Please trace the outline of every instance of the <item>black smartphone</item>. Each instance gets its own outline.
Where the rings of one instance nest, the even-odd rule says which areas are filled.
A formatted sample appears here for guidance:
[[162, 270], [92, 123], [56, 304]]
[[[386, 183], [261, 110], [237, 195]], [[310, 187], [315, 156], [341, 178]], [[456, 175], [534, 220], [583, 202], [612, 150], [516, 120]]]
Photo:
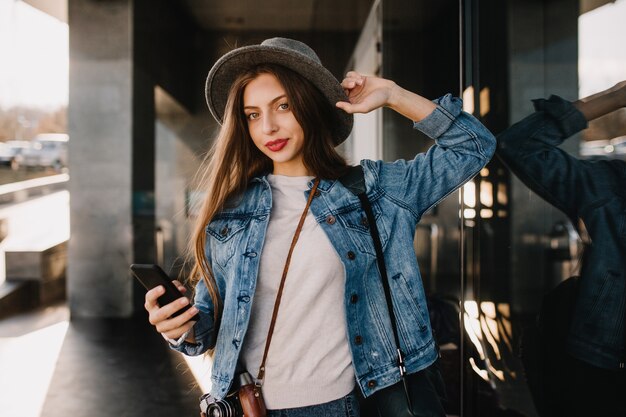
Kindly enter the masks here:
[[[165, 289], [165, 293], [157, 299], [160, 306], [166, 305], [174, 301], [183, 296], [183, 295], [174, 284], [169, 277], [158, 265], [152, 264], [131, 264], [130, 269], [134, 275], [146, 289], [148, 291], [160, 285], [163, 285]], [[192, 306], [189, 304], [172, 314], [173, 318], [181, 314]]]

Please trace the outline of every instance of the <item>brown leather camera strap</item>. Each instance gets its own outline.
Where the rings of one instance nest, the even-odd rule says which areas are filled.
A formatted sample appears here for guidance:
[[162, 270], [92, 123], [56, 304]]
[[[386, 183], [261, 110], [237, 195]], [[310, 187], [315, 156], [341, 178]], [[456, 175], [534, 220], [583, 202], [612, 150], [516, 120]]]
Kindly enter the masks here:
[[317, 190], [320, 180], [316, 179], [311, 190], [305, 207], [295, 232], [286, 260], [277, 294], [267, 338], [262, 361], [259, 370], [256, 383], [255, 384], [257, 388], [261, 387], [263, 382], [265, 371], [265, 365], [277, 317], [286, 278], [288, 271], [291, 257], [306, 218], [309, 208]]

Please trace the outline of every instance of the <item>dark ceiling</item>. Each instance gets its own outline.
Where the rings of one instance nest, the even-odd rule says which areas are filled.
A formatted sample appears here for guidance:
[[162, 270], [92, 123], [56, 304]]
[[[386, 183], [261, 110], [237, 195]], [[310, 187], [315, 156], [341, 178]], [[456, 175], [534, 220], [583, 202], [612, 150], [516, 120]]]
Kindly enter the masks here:
[[360, 31], [371, 7], [372, 0], [264, 0], [260, 1], [246, 0], [181, 0], [185, 7], [201, 28], [206, 30], [229, 31], [281, 31], [285, 32], [306, 31]]

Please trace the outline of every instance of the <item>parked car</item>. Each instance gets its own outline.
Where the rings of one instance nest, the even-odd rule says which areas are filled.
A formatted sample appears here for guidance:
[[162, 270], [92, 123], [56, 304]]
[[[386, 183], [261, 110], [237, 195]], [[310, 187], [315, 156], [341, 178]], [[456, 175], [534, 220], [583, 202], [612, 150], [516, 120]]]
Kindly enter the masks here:
[[67, 165], [67, 157], [68, 135], [64, 134], [39, 134], [32, 142], [31, 147], [23, 152], [21, 162], [23, 166], [39, 168], [53, 168], [59, 170]]
[[13, 141], [0, 142], [0, 165], [6, 165], [10, 167], [15, 170], [19, 168], [22, 163], [23, 159], [23, 154], [25, 150], [31, 147], [31, 142], [27, 141], [11, 140]]

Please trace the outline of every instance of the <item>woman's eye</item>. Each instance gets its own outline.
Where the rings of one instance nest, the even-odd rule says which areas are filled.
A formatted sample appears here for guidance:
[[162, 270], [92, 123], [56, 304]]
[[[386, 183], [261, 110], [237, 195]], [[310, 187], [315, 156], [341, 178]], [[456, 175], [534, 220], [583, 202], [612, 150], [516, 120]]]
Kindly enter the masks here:
[[259, 113], [248, 113], [250, 114], [246, 114], [248, 115], [246, 116], [248, 120], [253, 120], [257, 119], [259, 115], [257, 114]]
[[289, 107], [288, 103], [282, 103], [278, 105], [279, 109], [284, 110], [290, 109], [289, 108]]

